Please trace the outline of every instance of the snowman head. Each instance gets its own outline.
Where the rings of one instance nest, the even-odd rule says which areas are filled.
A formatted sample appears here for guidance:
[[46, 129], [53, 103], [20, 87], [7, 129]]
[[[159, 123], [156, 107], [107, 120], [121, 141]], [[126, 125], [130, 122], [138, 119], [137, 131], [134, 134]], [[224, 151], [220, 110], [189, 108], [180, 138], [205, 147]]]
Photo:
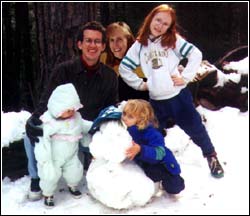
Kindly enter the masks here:
[[132, 139], [128, 132], [121, 122], [120, 120], [111, 120], [109, 121], [104, 122], [100, 125], [100, 129], [93, 136], [92, 141], [89, 146], [91, 154], [92, 154], [94, 158], [99, 159], [103, 159], [110, 162], [115, 163], [120, 163], [126, 159], [126, 150], [130, 147], [132, 146]]

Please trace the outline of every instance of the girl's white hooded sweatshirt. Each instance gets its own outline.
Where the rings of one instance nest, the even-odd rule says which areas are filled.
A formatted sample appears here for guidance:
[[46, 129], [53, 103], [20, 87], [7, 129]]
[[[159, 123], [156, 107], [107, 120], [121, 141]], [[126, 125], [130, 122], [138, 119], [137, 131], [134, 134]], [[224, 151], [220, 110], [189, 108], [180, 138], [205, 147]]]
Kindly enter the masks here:
[[[202, 54], [199, 49], [194, 46], [193, 44], [189, 43], [178, 35], [177, 36], [176, 46], [174, 49], [167, 47], [163, 47], [161, 44], [161, 37], [157, 38], [154, 42], [148, 39], [148, 45], [144, 46], [137, 41], [131, 46], [126, 55], [123, 59], [119, 67], [119, 72], [124, 81], [130, 86], [137, 90], [141, 90], [143, 79], [138, 77], [133, 71], [138, 67], [141, 67], [144, 74], [147, 79], [147, 84], [150, 98], [154, 100], [163, 100], [171, 98], [179, 94], [182, 89], [186, 87], [187, 83], [194, 78], [199, 67], [202, 59]], [[179, 86], [175, 86], [171, 78], [172, 75], [182, 76], [186, 84]], [[187, 58], [188, 62], [185, 68], [180, 75], [180, 73], [178, 70], [178, 64], [182, 58]]]

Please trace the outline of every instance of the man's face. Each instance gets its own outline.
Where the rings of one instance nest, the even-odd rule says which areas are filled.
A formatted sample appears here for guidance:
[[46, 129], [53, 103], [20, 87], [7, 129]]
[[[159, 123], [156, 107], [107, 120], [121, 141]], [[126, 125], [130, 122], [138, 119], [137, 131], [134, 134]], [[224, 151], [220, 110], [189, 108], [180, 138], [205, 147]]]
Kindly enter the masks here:
[[82, 56], [85, 62], [90, 66], [96, 64], [98, 61], [102, 52], [103, 52], [105, 48], [105, 44], [102, 43], [102, 33], [98, 31], [94, 30], [85, 30], [83, 33], [83, 41], [78, 41], [78, 47], [82, 52]]

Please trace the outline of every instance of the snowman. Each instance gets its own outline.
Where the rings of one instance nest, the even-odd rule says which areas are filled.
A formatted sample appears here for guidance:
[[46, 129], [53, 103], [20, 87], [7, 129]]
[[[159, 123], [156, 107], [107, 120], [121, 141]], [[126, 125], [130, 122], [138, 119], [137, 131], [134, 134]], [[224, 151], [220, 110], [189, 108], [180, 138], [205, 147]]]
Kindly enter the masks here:
[[102, 111], [94, 122], [90, 131], [93, 135], [92, 140], [89, 146], [90, 151], [94, 158], [91, 163], [86, 174], [87, 185], [90, 193], [94, 198], [109, 207], [116, 209], [128, 209], [137, 206], [143, 206], [149, 202], [156, 193], [158, 189], [152, 180], [146, 176], [143, 170], [134, 162], [127, 159], [125, 154], [126, 150], [132, 145], [132, 139], [121, 120], [122, 108], [126, 102], [124, 102], [117, 108], [113, 106], [108, 107]]

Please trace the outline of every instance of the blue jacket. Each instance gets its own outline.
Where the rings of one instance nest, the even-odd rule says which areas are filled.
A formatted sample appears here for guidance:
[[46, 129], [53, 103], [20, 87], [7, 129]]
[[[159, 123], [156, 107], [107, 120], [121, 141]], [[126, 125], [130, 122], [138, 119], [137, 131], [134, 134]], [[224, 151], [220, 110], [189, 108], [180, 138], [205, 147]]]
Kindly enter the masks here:
[[163, 164], [171, 174], [176, 175], [180, 174], [181, 170], [180, 171], [180, 167], [173, 154], [165, 145], [164, 138], [159, 131], [152, 126], [151, 125], [146, 128], [140, 131], [136, 125], [127, 128], [129, 133], [132, 137], [135, 142], [140, 145], [141, 149], [140, 153], [135, 157], [135, 160], [152, 164]]

